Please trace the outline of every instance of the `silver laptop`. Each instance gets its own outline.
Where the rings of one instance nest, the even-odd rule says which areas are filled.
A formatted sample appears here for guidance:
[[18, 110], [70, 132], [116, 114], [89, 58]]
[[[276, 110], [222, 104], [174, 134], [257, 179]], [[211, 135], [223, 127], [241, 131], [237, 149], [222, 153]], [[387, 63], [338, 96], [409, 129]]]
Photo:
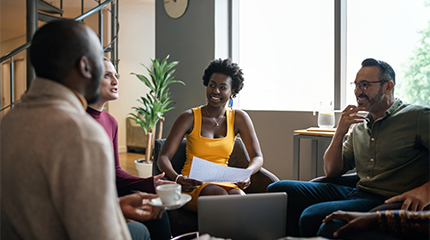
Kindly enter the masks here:
[[205, 196], [198, 197], [198, 229], [200, 235], [207, 233], [214, 237], [227, 238], [234, 240], [270, 240], [285, 237], [286, 225], [287, 193], [255, 193], [257, 194], [239, 195]]

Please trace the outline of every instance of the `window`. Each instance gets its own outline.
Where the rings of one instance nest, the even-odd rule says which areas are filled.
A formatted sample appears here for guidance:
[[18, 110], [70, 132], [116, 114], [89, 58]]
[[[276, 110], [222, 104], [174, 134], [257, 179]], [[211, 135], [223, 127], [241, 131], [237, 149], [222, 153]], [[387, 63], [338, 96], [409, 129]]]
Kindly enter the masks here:
[[333, 88], [334, 48], [334, 9], [332, 0], [316, 0], [296, 1], [274, 0], [267, 1], [247, 0], [239, 2], [239, 59], [232, 59], [239, 63], [244, 72], [245, 82], [244, 89], [240, 93], [240, 107], [244, 109], [285, 110], [311, 110], [316, 102], [333, 98]]
[[[334, 100], [334, 75], [335, 5], [333, 0], [305, 0], [301, 1], [283, 0], [268, 0], [263, 2], [255, 0], [245, 0], [238, 3], [238, 55], [233, 60], [239, 63], [245, 74], [245, 86], [239, 95], [240, 108], [254, 110], [313, 110], [316, 102]], [[396, 82], [395, 95], [407, 102], [430, 105], [430, 78], [429, 74], [430, 56], [424, 57], [418, 51], [428, 52], [430, 47], [430, 5], [429, 0], [347, 0], [340, 3], [347, 5], [339, 10], [347, 17], [341, 18], [342, 34], [345, 38], [345, 47], [341, 48], [344, 66], [341, 71], [344, 71], [340, 90], [341, 110], [347, 105], [356, 103], [353, 91], [348, 84], [353, 81], [363, 59], [371, 57], [388, 62], [396, 72]]]
[[[395, 96], [399, 97], [403, 100], [408, 102], [424, 104], [411, 96], [405, 90], [411, 87], [415, 89], [417, 94], [422, 86], [408, 86], [407, 78], [412, 76], [404, 76], [408, 69], [408, 65], [419, 60], [413, 51], [422, 46], [419, 41], [422, 35], [419, 31], [427, 29], [429, 33], [430, 6], [425, 7], [425, 0], [416, 0], [412, 1], [406, 0], [380, 0], [376, 1], [370, 0], [348, 0], [347, 6], [347, 81], [353, 81], [363, 59], [371, 57], [388, 62], [394, 69], [396, 73], [396, 79]], [[355, 97], [353, 92], [350, 88], [347, 92], [347, 99], [348, 103], [355, 104]], [[430, 92], [430, 76], [427, 76], [427, 88]], [[426, 105], [429, 105], [430, 95], [427, 91], [428, 100]], [[426, 66], [430, 69], [430, 64]], [[430, 45], [430, 41], [426, 42]], [[428, 47], [426, 51], [430, 50]]]

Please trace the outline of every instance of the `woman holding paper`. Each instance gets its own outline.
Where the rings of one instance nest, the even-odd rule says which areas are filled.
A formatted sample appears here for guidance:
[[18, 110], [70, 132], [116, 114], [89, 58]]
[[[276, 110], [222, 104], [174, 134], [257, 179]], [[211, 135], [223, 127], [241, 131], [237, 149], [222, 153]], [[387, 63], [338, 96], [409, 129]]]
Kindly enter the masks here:
[[[237, 64], [232, 63], [230, 59], [217, 59], [210, 62], [209, 66], [204, 70], [203, 83], [206, 87], [207, 105], [193, 108], [182, 113], [175, 122], [170, 133], [165, 142], [159, 156], [158, 163], [159, 168], [171, 179], [182, 185], [182, 191], [191, 195], [192, 199], [186, 206], [189, 210], [197, 211], [197, 200], [199, 196], [210, 195], [246, 194], [242, 191], [250, 185], [250, 178], [243, 182], [229, 183], [202, 182], [188, 178], [194, 156], [215, 163], [226, 166], [234, 145], [236, 135], [240, 134], [250, 157], [250, 162], [247, 168], [251, 170], [253, 175], [262, 167], [263, 158], [258, 140], [251, 120], [246, 112], [232, 109], [233, 98], [242, 90], [244, 80], [242, 71]], [[173, 168], [170, 160], [174, 155], [184, 136], [186, 137], [186, 154], [187, 158], [181, 173], [177, 173]], [[230, 108], [225, 108], [228, 101]]]

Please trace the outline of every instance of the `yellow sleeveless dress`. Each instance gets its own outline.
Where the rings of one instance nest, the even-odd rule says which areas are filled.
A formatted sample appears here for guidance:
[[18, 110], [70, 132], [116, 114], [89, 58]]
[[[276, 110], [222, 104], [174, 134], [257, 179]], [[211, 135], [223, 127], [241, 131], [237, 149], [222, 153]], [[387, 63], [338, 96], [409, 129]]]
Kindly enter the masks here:
[[[227, 133], [224, 138], [214, 138], [216, 139], [206, 138], [201, 136], [201, 126], [202, 120], [201, 107], [193, 108], [192, 109], [194, 117], [194, 124], [192, 132], [190, 134], [186, 134], [186, 161], [181, 172], [184, 176], [189, 176], [193, 157], [195, 156], [206, 160], [215, 163], [226, 166], [228, 165], [228, 160], [233, 149], [235, 139], [234, 128], [234, 110], [230, 109], [226, 109]], [[212, 184], [220, 186], [227, 190], [234, 188], [240, 188], [233, 183], [205, 183], [190, 192], [182, 192], [192, 196], [192, 200], [184, 207], [187, 209], [193, 211], [197, 211], [197, 200], [202, 189], [207, 185]]]

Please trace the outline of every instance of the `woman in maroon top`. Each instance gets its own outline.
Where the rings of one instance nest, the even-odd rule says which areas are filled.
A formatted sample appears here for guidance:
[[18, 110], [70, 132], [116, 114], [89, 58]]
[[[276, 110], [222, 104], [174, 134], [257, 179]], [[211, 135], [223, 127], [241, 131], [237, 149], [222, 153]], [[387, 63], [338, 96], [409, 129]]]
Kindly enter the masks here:
[[[111, 115], [103, 110], [105, 103], [109, 101], [118, 99], [118, 75], [111, 61], [106, 57], [104, 58], [105, 72], [100, 91], [100, 98], [98, 102], [88, 106], [87, 111], [93, 118], [103, 126], [111, 140], [114, 153], [115, 162], [116, 180], [117, 191], [119, 196], [127, 195], [136, 192], [140, 192], [155, 193], [155, 187], [159, 185], [174, 182], [162, 180], [164, 173], [146, 178], [140, 178], [129, 174], [120, 167], [118, 151], [118, 124], [115, 118]], [[170, 239], [170, 229], [167, 214], [163, 212], [163, 216], [161, 220], [154, 220], [142, 222], [148, 227], [152, 239]]]
[[105, 103], [109, 101], [118, 99], [119, 96], [118, 91], [118, 75], [113, 65], [109, 59], [105, 57], [104, 61], [105, 65], [105, 72], [100, 91], [100, 98], [98, 102], [88, 106], [87, 111], [93, 118], [103, 126], [111, 140], [115, 159], [116, 183], [119, 197], [125, 195], [138, 191], [151, 193], [155, 193], [155, 187], [161, 184], [173, 183], [169, 181], [161, 180], [165, 173], [156, 176], [152, 176], [148, 178], [141, 178], [133, 176], [122, 169], [119, 162], [118, 147], [118, 124], [115, 118], [111, 115], [103, 110]]

